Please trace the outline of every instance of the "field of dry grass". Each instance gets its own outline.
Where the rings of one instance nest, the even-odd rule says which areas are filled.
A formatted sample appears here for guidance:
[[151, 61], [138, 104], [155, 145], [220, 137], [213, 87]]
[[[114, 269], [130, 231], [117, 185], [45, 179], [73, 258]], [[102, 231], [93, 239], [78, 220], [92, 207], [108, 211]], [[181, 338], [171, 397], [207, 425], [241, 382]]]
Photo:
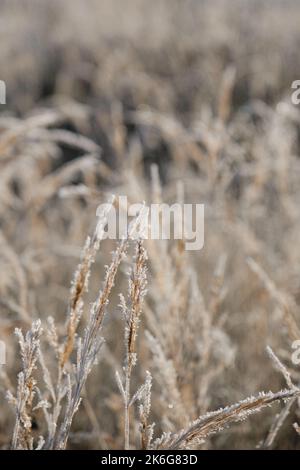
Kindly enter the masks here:
[[[300, 449], [299, 429], [300, 417], [300, 366], [292, 363], [293, 342], [300, 339], [300, 108], [291, 103], [291, 83], [300, 77], [300, 3], [296, 0], [153, 0], [22, 0], [0, 1], [0, 77], [7, 85], [7, 105], [0, 105], [0, 340], [6, 344], [6, 364], [0, 367], [0, 448], [5, 449], [180, 449], [184, 448], [215, 449]], [[205, 203], [205, 241], [203, 250], [186, 252], [181, 241], [131, 240], [143, 216], [133, 219], [128, 236], [121, 241], [101, 240], [107, 213], [96, 219], [96, 208], [114, 195], [127, 195], [129, 202]]]

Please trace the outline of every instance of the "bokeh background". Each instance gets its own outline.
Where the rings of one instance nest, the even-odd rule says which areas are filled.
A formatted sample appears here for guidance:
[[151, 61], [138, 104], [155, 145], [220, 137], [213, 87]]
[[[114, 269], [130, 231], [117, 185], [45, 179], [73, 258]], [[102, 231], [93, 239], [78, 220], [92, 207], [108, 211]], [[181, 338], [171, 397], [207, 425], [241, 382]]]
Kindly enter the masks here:
[[[32, 319], [54, 316], [63, 335], [71, 281], [86, 236], [94, 229], [96, 208], [110, 193], [127, 195], [131, 202], [152, 201], [160, 184], [161, 199], [169, 204], [179, 200], [205, 204], [205, 247], [200, 252], [184, 253], [177, 242], [171, 241], [167, 247], [149, 246], [148, 294], [139, 337], [139, 359], [134, 381], [140, 384], [149, 368], [153, 376], [152, 419], [156, 422], [155, 433], [175, 431], [204, 412], [229, 404], [262, 390], [279, 390], [285, 383], [266, 354], [265, 348], [269, 343], [290, 371], [296, 384], [299, 380], [299, 367], [291, 364], [292, 342], [299, 337], [300, 267], [300, 108], [291, 103], [291, 83], [300, 78], [300, 3], [296, 0], [84, 0], [0, 0], [0, 79], [7, 83], [7, 104], [0, 107], [0, 338], [7, 343], [7, 365], [2, 368], [0, 411], [0, 445], [7, 448], [15, 417], [5, 401], [5, 390], [14, 389], [20, 365], [17, 342], [13, 334], [15, 326], [27, 330]], [[69, 446], [75, 448], [122, 448], [122, 404], [114, 375], [123, 362], [123, 325], [118, 302], [118, 292], [126, 292], [129, 259], [119, 273], [103, 333], [106, 343], [101, 361], [88, 382], [85, 403], [75, 420]], [[253, 448], [264, 443], [277, 412], [283, 407], [277, 406], [208, 440], [202, 448]], [[94, 268], [84, 318], [88, 316], [89, 304], [99, 289], [114, 243], [108, 240], [102, 246]], [[299, 414], [296, 402], [276, 438], [273, 448], [300, 448], [299, 436], [292, 427]], [[145, 334], [146, 329], [162, 340], [164, 362], [159, 361]], [[34, 427], [38, 436], [43, 428], [43, 419], [37, 410]], [[177, 390], [172, 395], [169, 365]]]

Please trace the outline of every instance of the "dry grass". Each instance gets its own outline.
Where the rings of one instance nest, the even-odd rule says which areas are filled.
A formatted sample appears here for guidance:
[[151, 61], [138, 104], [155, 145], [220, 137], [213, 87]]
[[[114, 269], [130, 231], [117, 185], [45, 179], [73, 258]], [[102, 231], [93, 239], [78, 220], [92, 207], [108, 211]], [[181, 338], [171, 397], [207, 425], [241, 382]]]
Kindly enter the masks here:
[[[0, 110], [0, 337], [7, 345], [7, 364], [1, 367], [0, 444], [3, 449], [127, 448], [162, 449], [299, 448], [299, 368], [291, 362], [292, 342], [300, 339], [300, 252], [299, 243], [300, 109], [290, 103], [290, 86], [300, 67], [298, 50], [300, 9], [297, 1], [164, 1], [150, 2], [134, 0], [40, 2], [24, 0], [23, 6], [13, 0], [1, 4], [0, 26], [6, 39], [0, 42], [0, 69], [8, 89], [8, 105]], [[202, 251], [186, 252], [182, 241], [132, 240], [143, 218], [143, 211], [130, 224], [127, 235], [116, 243], [103, 237], [108, 212], [95, 219], [98, 205], [108, 200], [118, 206], [112, 195], [127, 195], [129, 202], [205, 203], [205, 244]]]

